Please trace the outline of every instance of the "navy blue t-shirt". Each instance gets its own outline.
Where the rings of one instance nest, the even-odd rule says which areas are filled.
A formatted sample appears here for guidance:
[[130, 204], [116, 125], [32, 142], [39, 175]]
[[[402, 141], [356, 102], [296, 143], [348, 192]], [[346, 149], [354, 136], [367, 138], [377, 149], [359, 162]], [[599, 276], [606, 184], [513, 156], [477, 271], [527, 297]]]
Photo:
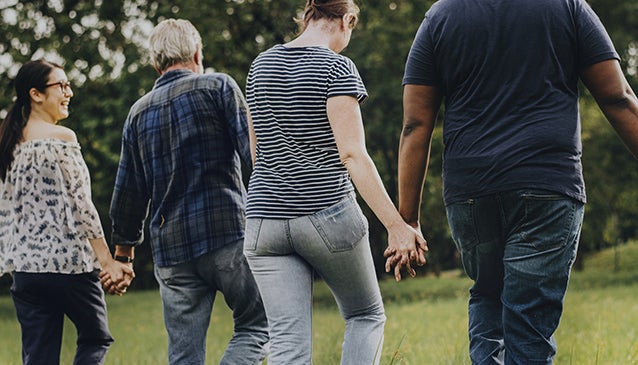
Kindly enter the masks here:
[[558, 192], [584, 202], [586, 198], [581, 161], [580, 120], [578, 106], [578, 76], [581, 69], [601, 61], [619, 58], [600, 20], [584, 0], [439, 0], [428, 10], [415, 38], [407, 61], [403, 83], [436, 86], [444, 94], [445, 112], [443, 129], [444, 149], [443, 167], [444, 199], [447, 204], [506, 190], [526, 188], [539, 188]]

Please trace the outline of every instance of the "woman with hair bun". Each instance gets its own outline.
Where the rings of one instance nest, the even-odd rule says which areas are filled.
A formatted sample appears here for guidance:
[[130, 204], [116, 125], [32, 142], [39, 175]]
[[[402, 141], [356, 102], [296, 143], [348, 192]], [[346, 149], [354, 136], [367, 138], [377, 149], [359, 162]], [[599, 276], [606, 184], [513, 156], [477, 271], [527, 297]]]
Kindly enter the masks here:
[[269, 364], [310, 364], [312, 360], [312, 296], [313, 272], [318, 272], [333, 293], [345, 323], [341, 364], [378, 364], [382, 350], [385, 315], [370, 248], [367, 221], [356, 201], [354, 186], [388, 231], [387, 272], [395, 264], [395, 278], [401, 279], [400, 268], [405, 265], [414, 274], [408, 263], [424, 264], [427, 244], [419, 232], [405, 223], [394, 206], [365, 147], [363, 125], [359, 105], [368, 95], [354, 62], [339, 53], [347, 46], [358, 19], [359, 7], [351, 0], [311, 0], [306, 3], [298, 37], [286, 44], [275, 46], [259, 55], [253, 62], [247, 78], [247, 99], [252, 118], [251, 139], [254, 167], [250, 180], [247, 203], [247, 223], [244, 251], [263, 298], [270, 329], [271, 349]]
[[16, 100], [0, 126], [0, 253], [0, 274], [12, 273], [13, 280], [11, 292], [22, 334], [22, 356], [24, 365], [41, 364], [59, 364], [64, 318], [65, 314], [73, 323], [77, 331], [77, 348], [73, 364], [103, 364], [108, 349], [113, 340], [108, 328], [106, 306], [99, 276], [100, 270], [123, 281], [116, 293], [121, 295], [134, 275], [131, 268], [113, 259], [106, 243], [98, 214], [91, 200], [89, 172], [82, 157], [75, 133], [68, 128], [56, 124], [69, 116], [69, 101], [74, 94], [62, 66], [47, 61], [36, 60], [25, 63], [20, 69], [15, 80]]

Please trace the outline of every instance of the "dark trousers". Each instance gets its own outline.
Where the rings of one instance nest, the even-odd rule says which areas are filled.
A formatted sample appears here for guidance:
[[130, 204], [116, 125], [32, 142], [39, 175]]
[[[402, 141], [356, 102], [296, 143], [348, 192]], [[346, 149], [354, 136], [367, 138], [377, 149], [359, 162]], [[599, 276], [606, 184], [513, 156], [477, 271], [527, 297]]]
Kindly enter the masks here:
[[77, 348], [73, 364], [78, 365], [103, 364], [108, 349], [113, 340], [108, 329], [107, 314], [103, 291], [99, 282], [98, 272], [76, 274], [34, 273], [14, 272], [11, 293], [22, 332], [22, 356], [24, 365], [52, 365], [59, 364], [64, 318], [65, 314], [74, 324], [77, 331]]
[[555, 192], [533, 189], [526, 189], [498, 193], [448, 205], [447, 212], [453, 238], [460, 252], [465, 270], [474, 283], [470, 291], [468, 322], [471, 364], [480, 365], [551, 365], [557, 349], [553, 335], [559, 323], [572, 266], [576, 257], [584, 210], [584, 204]]

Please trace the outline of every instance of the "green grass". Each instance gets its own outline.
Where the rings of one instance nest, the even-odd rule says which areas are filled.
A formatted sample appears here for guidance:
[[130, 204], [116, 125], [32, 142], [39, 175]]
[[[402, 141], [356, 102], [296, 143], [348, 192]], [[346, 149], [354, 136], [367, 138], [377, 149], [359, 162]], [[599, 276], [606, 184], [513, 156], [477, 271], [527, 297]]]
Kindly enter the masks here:
[[[556, 336], [559, 348], [555, 364], [593, 365], [638, 364], [638, 267], [634, 264], [638, 259], [638, 242], [618, 247], [619, 255], [614, 256], [612, 249], [586, 259], [584, 272], [574, 272], [566, 300], [564, 314]], [[396, 283], [389, 280], [381, 282], [388, 320], [386, 325], [384, 348], [381, 363], [388, 365], [469, 364], [467, 353], [467, 291], [471, 281], [456, 273], [439, 278], [430, 277], [411, 279]], [[128, 293], [125, 297], [107, 297], [111, 330], [116, 340], [107, 357], [106, 365], [151, 365], [166, 364], [166, 335], [163, 324], [159, 293], [154, 291]], [[313, 359], [317, 365], [338, 364], [343, 332], [343, 324], [330, 293], [320, 281], [315, 288], [316, 303], [314, 312]], [[0, 365], [20, 365], [20, 348], [19, 329], [10, 297], [3, 295], [0, 299]], [[232, 332], [232, 319], [222, 297], [217, 297], [207, 341], [207, 363], [216, 365]], [[71, 364], [73, 355], [75, 336], [73, 327], [67, 321], [62, 354], [62, 364]], [[620, 263], [614, 272], [614, 262]]]

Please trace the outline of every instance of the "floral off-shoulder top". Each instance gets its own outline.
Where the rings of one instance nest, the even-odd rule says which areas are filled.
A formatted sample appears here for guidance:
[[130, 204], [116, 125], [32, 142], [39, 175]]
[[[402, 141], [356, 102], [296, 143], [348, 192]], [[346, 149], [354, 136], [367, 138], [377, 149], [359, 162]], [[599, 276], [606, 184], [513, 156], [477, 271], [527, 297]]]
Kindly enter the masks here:
[[40, 139], [25, 142], [18, 145], [14, 152], [14, 159], [8, 172], [3, 186], [0, 182], [0, 272], [62, 273], [71, 274], [89, 272], [101, 268], [88, 240], [104, 236], [97, 211], [91, 200], [90, 177], [78, 143], [73, 143], [55, 139]]

